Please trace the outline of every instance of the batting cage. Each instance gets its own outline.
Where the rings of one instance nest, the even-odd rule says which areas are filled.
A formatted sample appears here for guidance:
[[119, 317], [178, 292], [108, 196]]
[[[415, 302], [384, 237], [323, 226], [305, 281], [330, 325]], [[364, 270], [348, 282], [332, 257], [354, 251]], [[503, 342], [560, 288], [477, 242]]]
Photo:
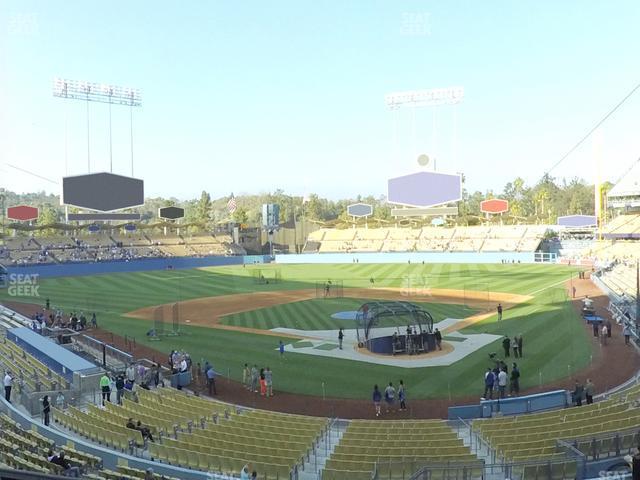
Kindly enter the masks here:
[[343, 298], [343, 280], [332, 280], [330, 279], [322, 282], [316, 282], [315, 287], [316, 294], [316, 298]]
[[267, 270], [261, 269], [256, 269], [251, 272], [254, 283], [259, 284], [276, 284], [281, 283], [282, 279], [281, 270], [279, 269], [271, 269]]
[[148, 332], [149, 340], [159, 340], [164, 336], [176, 336], [181, 334], [180, 325], [180, 306], [178, 302], [168, 305], [161, 305], [154, 308], [153, 313], [153, 318], [154, 326], [152, 330]]
[[356, 314], [356, 331], [359, 345], [375, 353], [394, 354], [401, 353], [414, 354], [426, 352], [436, 349], [436, 340], [433, 328], [433, 318], [430, 313], [418, 305], [404, 301], [371, 301], [361, 305]]

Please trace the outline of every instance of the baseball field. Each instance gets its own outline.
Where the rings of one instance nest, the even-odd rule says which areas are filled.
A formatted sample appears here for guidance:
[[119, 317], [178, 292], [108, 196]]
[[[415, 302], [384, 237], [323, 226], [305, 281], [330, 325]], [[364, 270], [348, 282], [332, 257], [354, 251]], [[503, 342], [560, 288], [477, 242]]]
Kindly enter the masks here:
[[[566, 282], [577, 273], [574, 268], [556, 265], [492, 264], [353, 264], [285, 265], [272, 264], [128, 273], [42, 279], [39, 283], [39, 297], [9, 297], [6, 291], [0, 292], [0, 299], [43, 304], [48, 297], [52, 305], [67, 312], [96, 312], [100, 327], [167, 353], [173, 349], [185, 349], [196, 362], [210, 361], [220, 374], [239, 381], [244, 363], [272, 367], [276, 391], [342, 398], [368, 399], [373, 385], [403, 379], [412, 398], [442, 398], [474, 395], [481, 391], [484, 369], [490, 365], [489, 353], [502, 353], [501, 338], [505, 336], [522, 335], [524, 358], [518, 360], [523, 388], [545, 384], [568, 376], [588, 366], [598, 352], [593, 350], [582, 321], [566, 295]], [[457, 347], [476, 334], [485, 334], [486, 342], [450, 364], [410, 368], [342, 358], [337, 355], [337, 328], [353, 329], [355, 322], [340, 314], [357, 310], [362, 303], [373, 300], [401, 300], [416, 303], [430, 313], [443, 332], [445, 347]], [[162, 337], [158, 342], [149, 338], [146, 333], [155, 327], [160, 314], [176, 302], [179, 306], [181, 335]], [[316, 286], [328, 282], [341, 287], [341, 296], [322, 297]], [[498, 322], [495, 307], [499, 301], [505, 306], [503, 320]], [[317, 336], [315, 332], [335, 330], [335, 340]], [[285, 343], [285, 354], [282, 358], [277, 349], [279, 340]], [[171, 330], [171, 315], [165, 313], [165, 329]]]

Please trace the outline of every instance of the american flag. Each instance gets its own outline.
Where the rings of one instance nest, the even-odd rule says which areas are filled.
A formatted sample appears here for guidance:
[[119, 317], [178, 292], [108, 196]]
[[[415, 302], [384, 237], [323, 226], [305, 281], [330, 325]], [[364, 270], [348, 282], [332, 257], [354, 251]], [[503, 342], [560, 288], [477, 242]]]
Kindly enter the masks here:
[[231, 214], [232, 214], [237, 210], [237, 206], [235, 198], [233, 194], [234, 193], [232, 193], [227, 203], [228, 212]]

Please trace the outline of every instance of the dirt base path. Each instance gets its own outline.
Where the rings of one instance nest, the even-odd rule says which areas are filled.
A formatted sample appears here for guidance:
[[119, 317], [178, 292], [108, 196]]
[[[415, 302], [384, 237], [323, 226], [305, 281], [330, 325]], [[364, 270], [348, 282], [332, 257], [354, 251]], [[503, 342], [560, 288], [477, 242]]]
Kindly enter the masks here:
[[[300, 339], [304, 337], [261, 329], [220, 324], [220, 317], [289, 303], [317, 298], [315, 289], [248, 293], [200, 298], [178, 302], [180, 320], [186, 324], [265, 335]], [[506, 309], [530, 299], [530, 296], [498, 292], [488, 292], [447, 289], [431, 289], [421, 294], [408, 293], [400, 288], [344, 288], [343, 297], [369, 299], [456, 304], [464, 303], [472, 307], [483, 309], [492, 308], [499, 303]], [[124, 315], [129, 317], [150, 320], [158, 318], [171, 318], [174, 303], [141, 308]], [[458, 330], [490, 316], [494, 312], [473, 315], [456, 325], [448, 328], [446, 332]]]

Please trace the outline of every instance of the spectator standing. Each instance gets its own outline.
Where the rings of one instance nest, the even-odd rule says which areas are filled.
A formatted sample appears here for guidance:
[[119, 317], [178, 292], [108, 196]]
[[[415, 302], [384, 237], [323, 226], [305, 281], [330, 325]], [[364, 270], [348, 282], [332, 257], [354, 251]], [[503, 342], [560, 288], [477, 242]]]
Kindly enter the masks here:
[[507, 379], [508, 377], [506, 371], [503, 369], [501, 369], [498, 375], [498, 382], [499, 398], [505, 398], [506, 387], [507, 383]]
[[623, 335], [625, 339], [625, 345], [630, 345], [630, 342], [631, 330], [628, 324], [626, 322], [623, 329]]
[[125, 383], [124, 378], [122, 375], [118, 375], [115, 384], [117, 397], [116, 395], [117, 405], [122, 405], [122, 398], [124, 394], [124, 389]]
[[395, 389], [392, 384], [392, 382], [389, 382], [389, 385], [386, 387], [385, 392], [385, 400], [387, 405], [386, 410], [387, 408], [387, 414], [392, 409], [395, 403], [395, 399], [396, 393]]
[[250, 389], [253, 393], [257, 393], [258, 391], [258, 372], [257, 365], [254, 364], [254, 365], [251, 370], [251, 389]]
[[260, 392], [261, 396], [265, 396], [266, 394], [266, 380], [265, 375], [264, 368], [260, 368], [259, 378]]
[[160, 383], [160, 380], [161, 368], [159, 363], [156, 363], [155, 365], [153, 377], [154, 385], [157, 388]]
[[502, 342], [505, 358], [508, 358], [510, 355], [511, 341], [509, 337], [505, 336]]
[[51, 406], [48, 395], [45, 395], [42, 400], [42, 404], [43, 422], [45, 426], [49, 426], [50, 420], [50, 410]]
[[591, 380], [592, 379], [587, 379], [584, 390], [587, 405], [593, 404], [593, 400], [594, 390], [595, 389], [594, 385]]
[[250, 480], [249, 468], [248, 465], [244, 465], [244, 466], [241, 471], [240, 475], [240, 479], [243, 480]]
[[126, 379], [130, 381], [131, 383], [135, 383], [135, 378], [136, 380], [135, 373], [135, 368], [133, 363], [130, 363], [128, 367], [127, 367], [125, 371]]
[[65, 398], [62, 392], [59, 392], [56, 398], [56, 408], [58, 408], [60, 410], [64, 410], [65, 406]]
[[491, 368], [487, 368], [484, 378], [484, 389], [483, 398], [487, 399], [493, 399], [493, 392], [495, 380], [495, 376]]
[[272, 397], [273, 396], [272, 383], [273, 383], [272, 378], [272, 371], [271, 371], [269, 366], [267, 366], [265, 370], [266, 393], [267, 398], [268, 397]]
[[6, 371], [6, 373], [4, 377], [3, 382], [5, 393], [5, 400], [10, 403], [11, 403], [11, 394], [13, 383], [13, 378], [10, 371]]
[[518, 351], [520, 358], [523, 358], [523, 338], [522, 334], [519, 334], [517, 337]]
[[631, 458], [632, 476], [632, 480], [640, 480], [640, 447], [638, 447]]
[[577, 407], [582, 406], [582, 399], [584, 392], [584, 388], [582, 384], [577, 380], [576, 379], [575, 386], [573, 393], [573, 400]]
[[216, 387], [215, 382], [215, 373], [214, 368], [210, 366], [206, 372], [207, 383], [208, 387], [209, 394], [210, 396], [215, 395], [217, 395]]
[[514, 362], [513, 364], [511, 373], [510, 378], [510, 394], [513, 394], [517, 396], [519, 393], [519, 383], [520, 373], [516, 363]]
[[251, 372], [249, 367], [247, 363], [244, 364], [243, 373], [243, 385], [245, 389], [250, 390], [250, 386], [251, 382], [250, 383], [251, 376]]
[[407, 409], [406, 406], [406, 394], [405, 387], [402, 379], [399, 382], [398, 392], [397, 390], [400, 407], [400, 411], [404, 411]]
[[381, 405], [382, 395], [379, 389], [378, 385], [374, 385], [374, 388], [372, 398], [374, 405], [376, 416], [378, 418], [381, 414]]
[[102, 396], [102, 405], [105, 406], [106, 402], [109, 401], [110, 403], [110, 385], [111, 381], [109, 377], [105, 372], [102, 377], [100, 379], [100, 384]]

